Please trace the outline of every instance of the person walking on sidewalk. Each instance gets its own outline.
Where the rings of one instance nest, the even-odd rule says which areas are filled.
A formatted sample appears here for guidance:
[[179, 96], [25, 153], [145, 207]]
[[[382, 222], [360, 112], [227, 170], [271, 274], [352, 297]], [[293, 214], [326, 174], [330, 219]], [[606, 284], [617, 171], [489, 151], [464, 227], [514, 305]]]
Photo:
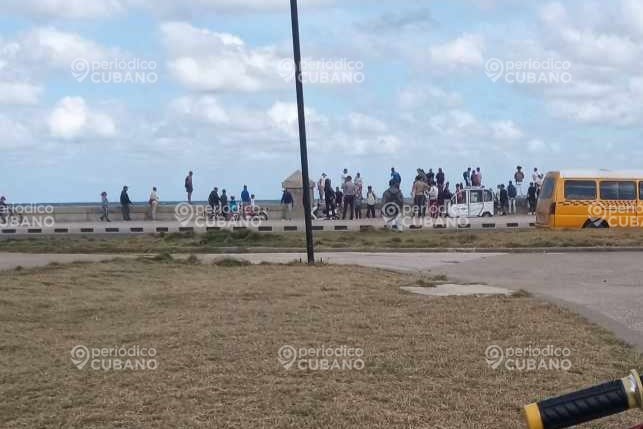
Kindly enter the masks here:
[[157, 209], [160, 203], [159, 194], [158, 196], [157, 188], [153, 186], [153, 189], [151, 193], [149, 198], [149, 202], [151, 214], [152, 221], [156, 221], [157, 219]]
[[386, 222], [386, 225], [393, 230], [401, 232], [403, 228], [399, 221], [402, 214], [404, 202], [403, 195], [396, 180], [392, 178], [389, 183], [389, 189], [384, 192], [382, 199], [383, 208], [382, 210], [382, 214]]
[[101, 221], [112, 222], [109, 218], [109, 205], [108, 196], [107, 192], [102, 192], [101, 195], [101, 214], [102, 214], [100, 218]]
[[124, 186], [120, 196], [121, 211], [122, 215], [124, 221], [131, 221], [130, 214], [130, 206], [132, 203], [129, 197], [128, 192], [128, 186]]
[[282, 220], [292, 220], [292, 213], [294, 202], [293, 196], [287, 189], [283, 189], [283, 194], [281, 199], [282, 215]]

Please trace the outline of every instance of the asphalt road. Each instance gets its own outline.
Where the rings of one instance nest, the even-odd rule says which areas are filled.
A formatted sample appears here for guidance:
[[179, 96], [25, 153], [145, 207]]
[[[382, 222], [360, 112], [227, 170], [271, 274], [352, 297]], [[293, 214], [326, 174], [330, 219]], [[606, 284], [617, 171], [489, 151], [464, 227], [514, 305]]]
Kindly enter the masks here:
[[[453, 282], [480, 283], [515, 290], [524, 290], [573, 310], [590, 320], [610, 330], [623, 340], [643, 350], [643, 267], [641, 253], [637, 252], [577, 253], [506, 254], [415, 253], [411, 254], [397, 253], [320, 253], [317, 257], [328, 263], [359, 265], [408, 272], [429, 272], [433, 274], [446, 274]], [[112, 259], [114, 255], [61, 255], [9, 254], [1, 253], [0, 258], [0, 270], [14, 268], [19, 265], [25, 267], [43, 266], [51, 262], [67, 263], [74, 261], [100, 261]], [[288, 262], [305, 258], [304, 254], [289, 253], [285, 254], [246, 254], [225, 256], [244, 259], [253, 262]], [[220, 255], [203, 255], [202, 259], [209, 260], [223, 257]]]

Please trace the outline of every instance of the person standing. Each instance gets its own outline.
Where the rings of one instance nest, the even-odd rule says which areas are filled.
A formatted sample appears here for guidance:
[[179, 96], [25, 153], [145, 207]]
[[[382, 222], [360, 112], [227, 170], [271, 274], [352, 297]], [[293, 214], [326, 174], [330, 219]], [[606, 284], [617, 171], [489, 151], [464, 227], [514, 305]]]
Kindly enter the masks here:
[[185, 179], [185, 188], [187, 195], [189, 204], [192, 204], [192, 195], [194, 190], [193, 185], [193, 172], [189, 171], [188, 175]]
[[465, 182], [466, 187], [471, 187], [471, 182], [472, 168], [470, 167], [469, 166], [468, 170], [463, 173], [463, 178]]
[[156, 221], [157, 219], [157, 209], [160, 203], [160, 201], [156, 187], [153, 187], [153, 189], [150, 195], [149, 199], [149, 203], [151, 211], [151, 215], [152, 221]]
[[363, 198], [363, 180], [360, 173], [358, 172], [355, 177], [354, 182], [356, 189], [356, 196]]
[[108, 196], [107, 192], [102, 192], [101, 195], [101, 211], [102, 215], [100, 218], [101, 221], [112, 222], [109, 218], [109, 205]]
[[400, 187], [402, 180], [401, 175], [396, 171], [394, 167], [392, 167], [391, 170], [391, 179], [396, 183], [398, 187]]
[[251, 204], [251, 199], [250, 194], [248, 190], [247, 185], [244, 185], [241, 194], [241, 204], [242, 208]]
[[341, 184], [345, 183], [346, 179], [348, 176], [348, 169], [344, 168], [342, 173], [340, 177], [340, 184]]
[[508, 196], [508, 192], [503, 183], [500, 187], [499, 197], [500, 211], [502, 216], [506, 216], [507, 215], [509, 198]]
[[447, 216], [448, 214], [449, 206], [451, 199], [453, 195], [449, 189], [450, 185], [449, 182], [446, 182], [442, 191], [440, 191], [438, 199], [440, 210], [441, 216]]
[[225, 189], [223, 189], [221, 194], [220, 197], [220, 206], [221, 212], [224, 218], [224, 219], [228, 220], [229, 212], [228, 197]]
[[398, 231], [402, 232], [402, 225], [400, 225], [399, 219], [402, 213], [404, 202], [403, 195], [396, 180], [392, 178], [389, 182], [389, 189], [384, 192], [382, 199], [383, 208], [382, 212], [386, 222], [386, 225], [392, 229]]
[[473, 187], [481, 187], [482, 185], [482, 176], [480, 167], [477, 167], [475, 171], [472, 174], [471, 178], [471, 182]]
[[355, 191], [356, 189], [351, 176], [347, 176], [342, 188], [344, 196], [343, 219], [346, 219], [347, 210], [350, 205], [350, 220], [354, 220], [355, 204]]
[[331, 179], [327, 177], [324, 182], [324, 196], [326, 207], [326, 217], [328, 221], [332, 218], [336, 218], [336, 198], [335, 193], [332, 186]]
[[120, 196], [121, 213], [124, 221], [131, 221], [130, 214], [130, 206], [132, 203], [129, 197], [128, 192], [128, 186], [124, 186]]
[[429, 201], [429, 210], [430, 216], [435, 220], [438, 216], [438, 202], [439, 192], [437, 186], [432, 183], [428, 191]]
[[439, 192], [443, 190], [446, 178], [445, 179], [445, 174], [442, 169], [443, 168], [438, 168], [438, 172], [436, 175], [436, 180]]
[[536, 213], [537, 195], [537, 189], [535, 183], [531, 182], [527, 193], [527, 197], [529, 208], [529, 215], [535, 215]]
[[377, 198], [374, 191], [373, 190], [372, 186], [368, 186], [367, 191], [366, 201], [367, 207], [367, 213], [366, 217], [369, 218], [375, 218], [375, 209], [377, 202]]
[[282, 214], [282, 220], [292, 220], [292, 213], [294, 201], [291, 193], [287, 189], [283, 189], [283, 192], [281, 200]]
[[317, 185], [319, 197], [319, 202], [320, 206], [325, 199], [325, 184], [327, 177], [326, 173], [322, 173], [321, 177], [319, 180]]
[[514, 178], [518, 195], [522, 197], [524, 195], [523, 192], [522, 186], [525, 178], [525, 175], [523, 171], [521, 166], [517, 166], [516, 173], [515, 171]]
[[508, 195], [508, 200], [509, 214], [517, 214], [516, 200], [517, 196], [517, 190], [512, 181], [510, 181], [508, 185], [507, 191]]
[[429, 188], [428, 184], [424, 181], [420, 175], [418, 175], [413, 185], [412, 190], [412, 195], [414, 202], [414, 215], [417, 217], [424, 217], [426, 213], [426, 196], [425, 194]]
[[210, 219], [213, 219], [219, 211], [220, 199], [218, 192], [218, 188], [216, 186], [211, 192], [208, 198], [208, 205], [210, 206], [211, 212]]
[[336, 210], [341, 210], [343, 206], [343, 194], [340, 188], [338, 187], [336, 187], [335, 195], [336, 199]]

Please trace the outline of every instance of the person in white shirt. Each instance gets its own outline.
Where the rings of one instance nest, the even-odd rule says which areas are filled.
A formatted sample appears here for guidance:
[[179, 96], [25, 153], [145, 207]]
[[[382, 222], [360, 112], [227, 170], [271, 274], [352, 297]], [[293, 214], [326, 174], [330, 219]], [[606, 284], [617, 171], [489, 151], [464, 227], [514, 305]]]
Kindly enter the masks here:
[[153, 189], [150, 195], [149, 202], [149, 203], [151, 210], [151, 217], [153, 221], [156, 221], [157, 217], [157, 208], [160, 202], [160, 201], [156, 187], [153, 187]]
[[439, 192], [437, 186], [433, 183], [428, 190], [429, 204], [429, 211], [432, 218], [437, 218], [439, 210], [438, 207], [438, 200]]
[[343, 171], [343, 173], [341, 175], [341, 179], [340, 183], [343, 187], [343, 185], [346, 181], [346, 179], [348, 176], [348, 169], [345, 168]]

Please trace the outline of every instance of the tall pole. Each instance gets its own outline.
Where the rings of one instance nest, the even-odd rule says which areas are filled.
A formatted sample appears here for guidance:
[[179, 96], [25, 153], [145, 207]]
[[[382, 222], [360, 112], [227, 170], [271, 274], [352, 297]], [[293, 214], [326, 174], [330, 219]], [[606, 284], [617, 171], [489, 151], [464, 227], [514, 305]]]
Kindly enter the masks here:
[[303, 197], [308, 263], [315, 264], [312, 226], [312, 217], [309, 173], [308, 168], [308, 162], [304, 104], [303, 85], [301, 63], [301, 55], [299, 29], [297, 0], [291, 0], [291, 13], [295, 70], [295, 76], [297, 97], [298, 113], [302, 173]]

